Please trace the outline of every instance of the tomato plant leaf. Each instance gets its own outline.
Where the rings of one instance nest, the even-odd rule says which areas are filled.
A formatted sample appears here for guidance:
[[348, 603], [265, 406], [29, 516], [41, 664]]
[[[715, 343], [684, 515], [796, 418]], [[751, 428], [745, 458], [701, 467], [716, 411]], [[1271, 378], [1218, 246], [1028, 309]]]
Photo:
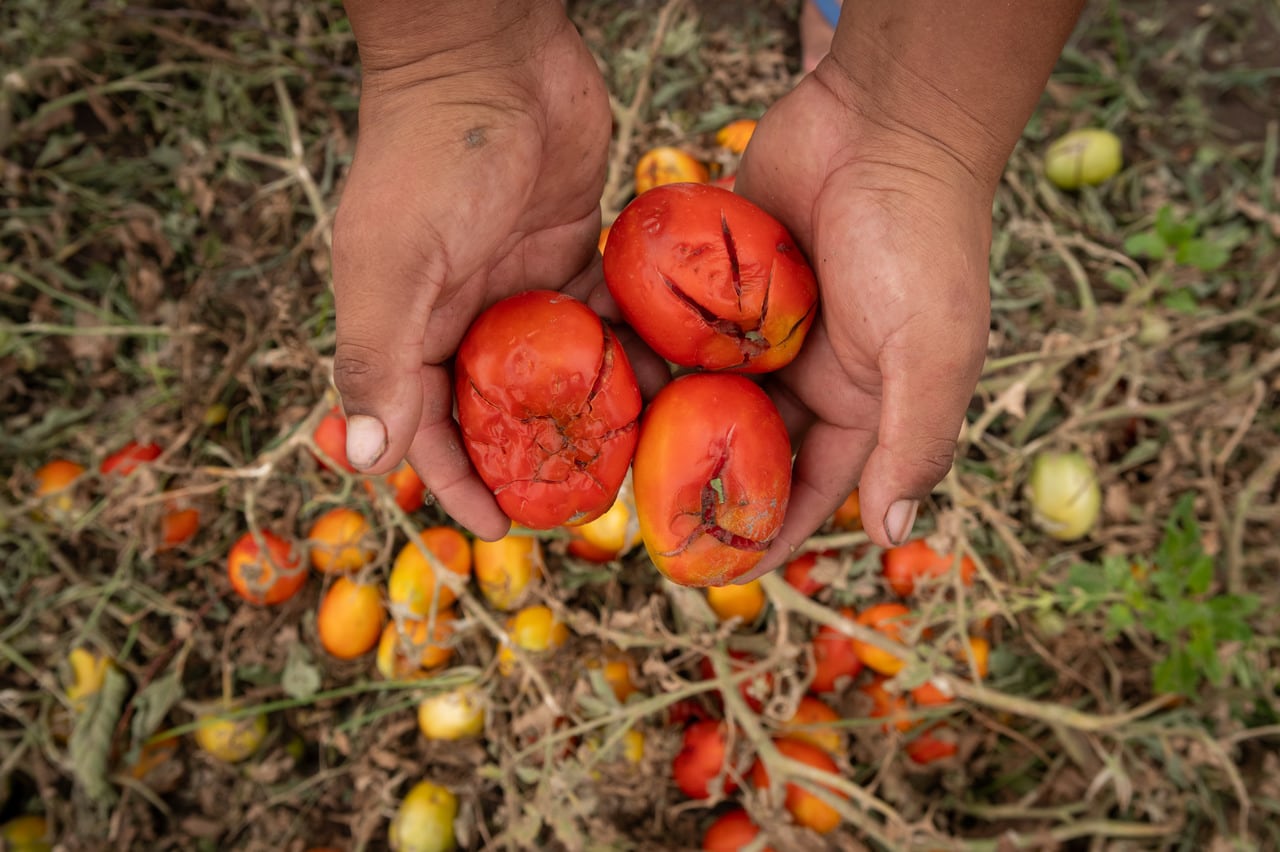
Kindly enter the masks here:
[[286, 694], [295, 699], [306, 699], [315, 695], [321, 687], [322, 679], [319, 671], [313, 662], [309, 651], [300, 642], [290, 645], [280, 682]]
[[169, 711], [185, 694], [179, 673], [171, 672], [149, 683], [137, 694], [133, 701], [134, 710], [131, 725], [133, 741], [139, 743], [151, 736], [160, 727]]
[[1147, 258], [1153, 260], [1161, 260], [1166, 256], [1167, 246], [1155, 232], [1145, 231], [1130, 236], [1124, 240], [1124, 251], [1132, 257]]
[[108, 766], [114, 733], [129, 687], [128, 678], [115, 666], [107, 666], [101, 689], [92, 695], [88, 704], [77, 716], [67, 745], [74, 775], [91, 801], [107, 804], [115, 799], [116, 793], [108, 779]]
[[1230, 253], [1226, 248], [1203, 239], [1191, 239], [1179, 245], [1176, 252], [1175, 258], [1178, 263], [1192, 266], [1206, 272], [1217, 270], [1226, 264], [1230, 258]]

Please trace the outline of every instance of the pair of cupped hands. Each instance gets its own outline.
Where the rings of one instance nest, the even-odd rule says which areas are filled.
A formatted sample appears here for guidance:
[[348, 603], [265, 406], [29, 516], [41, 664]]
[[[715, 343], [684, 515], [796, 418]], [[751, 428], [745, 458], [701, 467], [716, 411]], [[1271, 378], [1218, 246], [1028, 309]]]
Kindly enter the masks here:
[[[334, 225], [333, 263], [337, 324], [334, 376], [348, 420], [348, 457], [363, 473], [383, 474], [407, 458], [446, 512], [482, 539], [505, 535], [510, 523], [470, 464], [453, 417], [450, 360], [473, 319], [490, 304], [524, 289], [557, 289], [582, 298], [609, 322], [622, 323], [604, 285], [597, 243], [612, 124], [609, 98], [597, 64], [567, 17], [552, 18], [518, 32], [503, 31], [469, 50], [465, 62], [447, 53], [416, 58], [361, 45], [364, 73], [358, 146]], [[748, 580], [779, 566], [858, 486], [864, 526], [871, 540], [885, 547], [907, 539], [919, 504], [950, 469], [960, 427], [984, 358], [989, 312], [987, 269], [993, 191], [932, 140], [877, 112], [831, 56], [763, 116], [740, 165], [735, 190], [777, 217], [792, 233], [815, 269], [820, 291], [819, 315], [797, 360], [762, 380], [791, 431], [795, 456], [791, 497], [782, 531]], [[646, 399], [669, 378], [665, 364], [619, 327]]]

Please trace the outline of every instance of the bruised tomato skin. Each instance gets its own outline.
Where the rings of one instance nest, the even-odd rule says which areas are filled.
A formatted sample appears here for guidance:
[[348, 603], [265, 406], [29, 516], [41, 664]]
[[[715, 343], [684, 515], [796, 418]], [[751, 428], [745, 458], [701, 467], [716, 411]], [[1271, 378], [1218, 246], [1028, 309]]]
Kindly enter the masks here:
[[673, 380], [654, 397], [643, 419], [633, 467], [634, 494], [642, 539], [656, 567], [673, 582], [688, 586], [720, 586], [731, 582], [754, 567], [779, 532], [790, 495], [791, 451], [787, 432], [775, 405], [759, 387], [744, 377], [730, 374], [694, 373]]
[[817, 288], [814, 273], [785, 227], [762, 209], [731, 191], [706, 184], [680, 183], [658, 187], [640, 195], [625, 208], [613, 224], [603, 257], [606, 284], [627, 322], [661, 357], [684, 367], [757, 373], [775, 370], [790, 362], [798, 353], [816, 312]]
[[583, 523], [601, 515], [613, 504], [631, 461], [637, 440], [641, 399], [633, 370], [619, 342], [593, 311], [577, 299], [554, 291], [538, 290], [517, 294], [493, 305], [473, 323], [457, 352], [455, 383], [460, 427], [469, 456], [504, 512], [515, 522], [530, 529], [547, 530], [566, 523]]

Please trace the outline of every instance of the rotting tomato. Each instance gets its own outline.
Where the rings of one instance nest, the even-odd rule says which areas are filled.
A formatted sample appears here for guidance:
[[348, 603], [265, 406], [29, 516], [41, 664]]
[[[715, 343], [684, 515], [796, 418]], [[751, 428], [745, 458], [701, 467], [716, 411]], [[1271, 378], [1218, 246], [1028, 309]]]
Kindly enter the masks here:
[[235, 592], [248, 602], [259, 605], [275, 605], [289, 600], [302, 588], [307, 578], [307, 572], [290, 542], [267, 530], [261, 530], [259, 534], [267, 549], [264, 554], [258, 540], [252, 532], [246, 532], [236, 541], [229, 553], [227, 567], [229, 579]]
[[268, 732], [268, 720], [265, 713], [254, 713], [233, 718], [214, 712], [199, 716], [193, 736], [201, 749], [219, 760], [229, 763], [238, 763], [247, 759], [258, 751]]
[[791, 448], [786, 428], [772, 400], [745, 376], [697, 372], [679, 378], [666, 385], [651, 402], [643, 420], [633, 470], [636, 506], [642, 538], [656, 567], [673, 582], [688, 586], [722, 586], [754, 568], [779, 532], [791, 492]]
[[331, 469], [331, 463], [336, 465], [349, 473], [354, 473], [355, 469], [349, 461], [346, 452], [347, 421], [340, 407], [335, 405], [321, 420], [313, 432], [312, 439], [319, 452], [316, 456], [317, 461], [324, 469]]
[[635, 190], [637, 194], [642, 194], [656, 187], [681, 182], [705, 183], [710, 179], [707, 167], [700, 161], [687, 152], [673, 146], [660, 146], [647, 151], [638, 159], [635, 169]]
[[487, 696], [476, 684], [465, 684], [454, 689], [428, 696], [420, 703], [417, 715], [419, 727], [424, 737], [430, 740], [456, 740], [480, 736], [485, 726]]
[[[839, 826], [841, 819], [839, 812], [816, 795], [795, 783], [786, 783], [784, 805], [796, 822], [822, 834], [829, 833]], [[835, 776], [839, 776], [839, 769], [831, 755], [812, 743], [792, 737], [782, 737], [774, 740], [774, 745], [782, 756]], [[758, 790], [764, 791], [769, 789], [769, 774], [762, 759], [757, 759], [749, 775], [753, 786]], [[837, 790], [827, 787], [831, 792], [843, 797]]]
[[613, 224], [603, 258], [607, 286], [628, 324], [662, 357], [683, 367], [756, 373], [778, 369], [796, 357], [816, 314], [818, 291], [813, 271], [785, 227], [762, 209], [733, 192], [710, 185], [681, 183], [662, 186], [639, 196], [624, 209]]
[[458, 813], [458, 801], [453, 792], [442, 786], [429, 781], [420, 781], [412, 787], [402, 800], [388, 828], [388, 843], [393, 852], [449, 852], [457, 847], [454, 822]]
[[[737, 852], [749, 846], [758, 836], [761, 830], [751, 819], [745, 809], [738, 807], [724, 813], [708, 826], [703, 836], [701, 848], [706, 852]], [[773, 852], [772, 847], [765, 846], [760, 852]]]
[[100, 472], [105, 475], [112, 474], [127, 476], [141, 464], [153, 461], [162, 454], [162, 448], [156, 443], [140, 444], [136, 441], [130, 441], [116, 451], [104, 458], [100, 465]]
[[632, 459], [638, 436], [637, 422], [642, 403], [634, 372], [618, 339], [588, 306], [565, 294], [537, 289], [515, 295], [490, 306], [471, 326], [458, 349], [455, 375], [458, 416], [464, 444], [481, 478], [493, 492], [501, 509], [515, 522], [532, 529], [549, 529], [563, 524], [587, 522], [604, 513], [613, 504]]
[[[933, 549], [925, 539], [915, 539], [900, 546], [887, 549], [881, 555], [882, 570], [885, 581], [899, 597], [909, 597], [915, 592], [918, 584], [932, 583], [949, 576], [957, 563], [953, 554], [945, 554]], [[972, 585], [977, 568], [974, 560], [967, 555], [963, 555], [959, 561], [959, 575], [962, 583], [967, 586]]]
[[[681, 750], [675, 757], [672, 764], [673, 779], [683, 794], [693, 799], [707, 799], [714, 793], [727, 795], [738, 789], [737, 772], [726, 769], [726, 762], [729, 752], [726, 723], [719, 720], [707, 720], [694, 723], [685, 730]], [[722, 779], [722, 785], [716, 785], [717, 779]]]

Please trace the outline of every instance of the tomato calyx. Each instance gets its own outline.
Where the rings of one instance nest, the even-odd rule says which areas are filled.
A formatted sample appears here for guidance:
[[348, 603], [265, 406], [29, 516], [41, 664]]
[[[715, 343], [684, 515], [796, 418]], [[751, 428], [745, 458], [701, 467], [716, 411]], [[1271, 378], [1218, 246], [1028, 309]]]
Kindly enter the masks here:
[[707, 535], [724, 545], [741, 551], [762, 552], [769, 548], [777, 533], [763, 540], [757, 540], [725, 528], [719, 522], [718, 507], [724, 504], [727, 498], [723, 475], [729, 460], [729, 446], [735, 430], [730, 429], [715, 465], [707, 482], [702, 488], [700, 496], [700, 511], [701, 521], [678, 546], [659, 555], [666, 557], [676, 556], [691, 547], [699, 536]]

